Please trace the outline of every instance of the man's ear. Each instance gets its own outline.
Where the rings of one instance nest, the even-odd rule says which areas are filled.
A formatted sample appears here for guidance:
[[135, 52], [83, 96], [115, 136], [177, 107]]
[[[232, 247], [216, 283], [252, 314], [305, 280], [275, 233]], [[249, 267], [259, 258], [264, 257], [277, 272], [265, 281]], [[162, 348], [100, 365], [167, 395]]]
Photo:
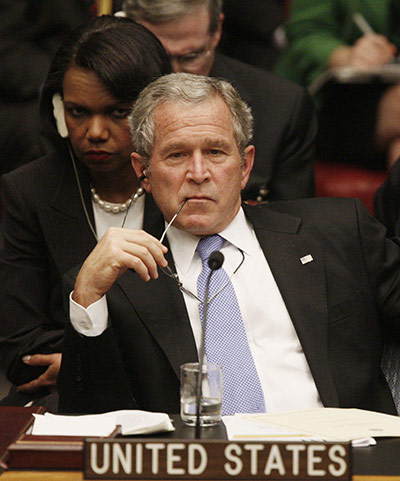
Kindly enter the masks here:
[[147, 177], [148, 169], [147, 170], [143, 163], [142, 156], [136, 152], [132, 152], [131, 155], [131, 160], [132, 166], [135, 171], [137, 177], [139, 178], [143, 176], [144, 176], [143, 180], [141, 181], [141, 185], [147, 193], [151, 193], [151, 189], [149, 181]]
[[222, 30], [224, 18], [224, 14], [222, 12], [219, 17], [218, 27], [217, 28], [213, 36], [213, 40], [212, 47], [216, 49], [221, 39], [222, 34]]
[[241, 189], [243, 190], [245, 187], [247, 183], [252, 169], [254, 164], [255, 152], [255, 147], [252, 145], [250, 145], [245, 148], [244, 154], [245, 153], [244, 159], [242, 167], [242, 180]]

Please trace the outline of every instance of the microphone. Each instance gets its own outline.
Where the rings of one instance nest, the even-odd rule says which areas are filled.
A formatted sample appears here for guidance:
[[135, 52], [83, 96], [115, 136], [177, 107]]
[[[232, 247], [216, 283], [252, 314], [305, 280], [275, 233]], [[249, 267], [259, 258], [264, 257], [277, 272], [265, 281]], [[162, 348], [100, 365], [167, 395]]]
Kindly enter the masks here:
[[199, 356], [199, 372], [197, 380], [196, 393], [196, 414], [195, 437], [196, 439], [200, 439], [200, 414], [202, 398], [202, 374], [205, 352], [205, 339], [207, 318], [209, 298], [209, 287], [212, 274], [221, 267], [224, 261], [224, 255], [219, 251], [213, 251], [210, 255], [207, 262], [210, 270], [206, 283], [203, 311], [203, 318], [202, 335]]
[[[215, 251], [210, 254], [210, 255], [208, 259], [208, 266], [210, 267], [211, 271], [218, 270], [222, 265], [224, 261], [224, 255], [219, 251]], [[211, 272], [210, 275], [211, 277]]]

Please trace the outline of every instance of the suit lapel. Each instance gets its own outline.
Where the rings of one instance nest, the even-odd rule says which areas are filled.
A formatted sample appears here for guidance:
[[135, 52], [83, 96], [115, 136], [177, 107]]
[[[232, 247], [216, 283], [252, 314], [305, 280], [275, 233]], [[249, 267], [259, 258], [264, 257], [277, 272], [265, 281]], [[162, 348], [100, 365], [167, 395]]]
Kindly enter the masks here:
[[245, 211], [252, 223], [259, 241], [292, 320], [306, 357], [322, 401], [324, 405], [334, 406], [338, 404], [336, 391], [330, 371], [328, 360], [327, 315], [326, 284], [323, 248], [300, 230], [301, 219], [273, 211], [262, 206], [251, 207], [245, 206]]
[[[60, 172], [59, 181], [50, 205], [39, 213], [44, 234], [50, 241], [48, 246], [58, 268], [61, 273], [82, 262], [96, 244], [95, 238], [90, 229], [82, 204], [74, 174], [70, 164], [66, 162]], [[87, 176], [81, 174], [81, 185], [85, 206], [92, 226], [94, 226], [93, 212], [90, 200], [90, 191]]]
[[[166, 356], [178, 378], [180, 374], [180, 365], [187, 362], [197, 361], [197, 351], [184, 300], [176, 281], [159, 270], [159, 279], [144, 283], [135, 272], [129, 271], [117, 281], [120, 287], [142, 321], [146, 326]], [[147, 196], [145, 214], [144, 229], [156, 238], [160, 238], [164, 228], [164, 221], [151, 196]], [[173, 269], [174, 263], [170, 250], [166, 255], [169, 264]]]
[[212, 69], [210, 73], [210, 77], [222, 78], [228, 81], [233, 84], [238, 91], [242, 99], [251, 107], [252, 101], [251, 95], [246, 87], [243, 83], [239, 81], [238, 76], [231, 68], [227, 62], [225, 56], [217, 52], [216, 52], [214, 61]]

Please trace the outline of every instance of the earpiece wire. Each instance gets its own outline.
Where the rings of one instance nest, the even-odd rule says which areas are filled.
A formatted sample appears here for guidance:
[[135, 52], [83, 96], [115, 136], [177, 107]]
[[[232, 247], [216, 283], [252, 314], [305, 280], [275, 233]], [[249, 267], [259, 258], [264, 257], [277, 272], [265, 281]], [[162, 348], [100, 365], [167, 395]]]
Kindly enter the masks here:
[[96, 231], [90, 219], [86, 206], [84, 199], [80, 181], [77, 169], [75, 160], [70, 143], [68, 140], [68, 148], [74, 171], [76, 180], [79, 193], [81, 202], [85, 215], [87, 221], [90, 229], [95, 238], [95, 239], [97, 243], [98, 239]]

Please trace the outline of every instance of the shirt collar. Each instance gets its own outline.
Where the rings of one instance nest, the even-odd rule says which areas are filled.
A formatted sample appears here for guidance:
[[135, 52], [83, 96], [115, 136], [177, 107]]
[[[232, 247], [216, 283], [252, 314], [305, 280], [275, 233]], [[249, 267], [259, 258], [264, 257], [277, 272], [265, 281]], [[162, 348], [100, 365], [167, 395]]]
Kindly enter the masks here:
[[[201, 237], [186, 232], [171, 225], [166, 235], [170, 246], [173, 258], [178, 270], [184, 273], [187, 272], [195, 254], [197, 245]], [[241, 206], [239, 211], [228, 227], [219, 233], [221, 236], [231, 244], [243, 251], [250, 256], [253, 250], [252, 246], [255, 238], [255, 235], [250, 223], [246, 218]]]
[[230, 224], [223, 231], [219, 233], [224, 239], [247, 254], [250, 255], [252, 251], [252, 243], [255, 235], [253, 231], [252, 227], [250, 223], [247, 219], [241, 206], [237, 214]]

